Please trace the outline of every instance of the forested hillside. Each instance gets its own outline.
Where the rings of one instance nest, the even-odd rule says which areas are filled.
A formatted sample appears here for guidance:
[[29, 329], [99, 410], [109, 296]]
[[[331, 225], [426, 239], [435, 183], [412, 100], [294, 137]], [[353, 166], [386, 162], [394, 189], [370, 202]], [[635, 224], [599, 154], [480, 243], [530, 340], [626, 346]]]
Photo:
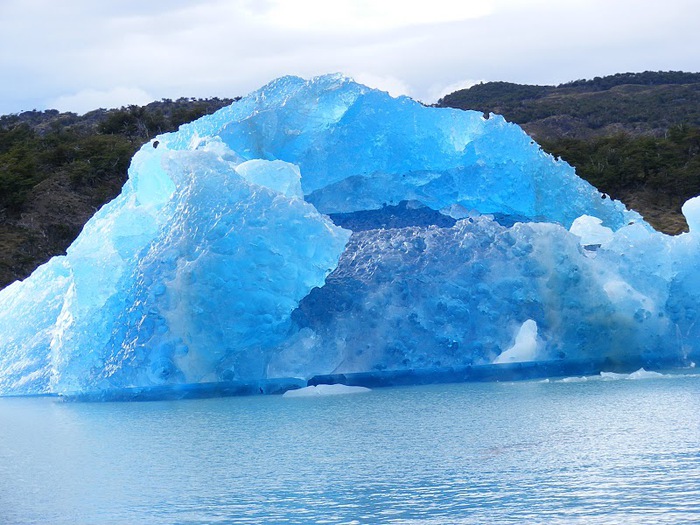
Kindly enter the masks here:
[[142, 144], [157, 134], [175, 130], [179, 126], [232, 103], [233, 99], [179, 99], [155, 102], [146, 106], [131, 106], [115, 110], [96, 110], [81, 116], [71, 113], [60, 113], [54, 110], [25, 112], [20, 114], [0, 117], [0, 288], [25, 277], [39, 265], [54, 255], [63, 253], [97, 209], [117, 195], [125, 181], [131, 157]]
[[680, 72], [646, 72], [620, 74], [588, 80], [579, 80], [556, 86], [521, 85], [503, 82], [484, 83], [448, 95], [438, 102], [438, 106], [493, 112], [521, 125], [547, 151], [562, 158], [576, 167], [577, 173], [600, 189], [640, 212], [658, 229], [675, 235], [687, 228], [679, 209], [686, 200], [700, 193], [700, 74]]

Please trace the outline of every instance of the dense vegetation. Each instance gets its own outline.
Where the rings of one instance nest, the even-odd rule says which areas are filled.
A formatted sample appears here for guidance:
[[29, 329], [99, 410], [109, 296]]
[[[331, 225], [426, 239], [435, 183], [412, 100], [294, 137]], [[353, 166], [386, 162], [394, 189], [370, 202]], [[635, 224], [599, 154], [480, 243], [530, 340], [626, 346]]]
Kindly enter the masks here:
[[684, 201], [700, 193], [700, 73], [664, 72], [626, 73], [586, 80], [579, 80], [556, 86], [536, 86], [497, 82], [484, 83], [448, 95], [438, 102], [438, 106], [477, 110], [501, 114], [508, 120], [519, 124], [542, 145], [543, 149], [562, 158], [576, 167], [578, 174], [605, 192], [638, 210], [656, 227], [668, 233], [678, 233], [687, 228], [679, 210]]
[[50, 110], [42, 112], [34, 111], [0, 117], [0, 288], [17, 279], [24, 278], [37, 266], [52, 256], [64, 252], [96, 210], [117, 195], [126, 179], [130, 159], [141, 145], [157, 134], [174, 130], [179, 126], [232, 103], [232, 99], [180, 99], [155, 102], [146, 106], [131, 106], [114, 110], [96, 110], [82, 116]]

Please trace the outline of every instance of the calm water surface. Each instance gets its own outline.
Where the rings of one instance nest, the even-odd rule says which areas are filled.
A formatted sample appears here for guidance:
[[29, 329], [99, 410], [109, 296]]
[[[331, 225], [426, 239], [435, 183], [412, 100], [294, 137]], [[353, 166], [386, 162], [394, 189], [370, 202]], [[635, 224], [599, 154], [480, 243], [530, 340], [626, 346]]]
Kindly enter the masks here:
[[266, 523], [541, 524], [671, 524], [700, 523], [700, 377], [576, 382], [467, 384], [383, 389], [355, 395], [293, 399], [273, 396], [145, 403], [64, 403], [48, 398], [0, 398], [0, 524]]

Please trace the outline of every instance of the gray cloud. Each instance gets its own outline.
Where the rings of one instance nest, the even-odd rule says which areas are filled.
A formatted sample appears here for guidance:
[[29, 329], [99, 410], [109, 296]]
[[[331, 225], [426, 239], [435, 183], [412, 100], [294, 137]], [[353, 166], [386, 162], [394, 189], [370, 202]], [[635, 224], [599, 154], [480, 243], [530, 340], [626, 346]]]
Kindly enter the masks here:
[[[467, 4], [459, 3], [463, 11], [445, 11], [446, 3], [403, 0], [405, 13], [399, 22], [390, 20], [375, 8], [376, 21], [370, 24], [361, 12], [355, 21], [351, 5], [345, 0], [346, 19], [334, 21], [326, 11], [305, 20], [280, 10], [280, 0], [209, 0], [150, 3], [132, 0], [94, 2], [90, 0], [0, 0], [0, 63], [5, 81], [0, 82], [0, 113], [62, 105], [59, 109], [85, 111], [93, 104], [117, 105], [143, 102], [145, 97], [214, 96], [240, 96], [285, 73], [307, 76], [340, 71], [394, 92], [402, 91], [427, 101], [440, 95], [444, 88], [481, 80], [504, 80], [534, 83], [555, 83], [624, 71], [681, 69], [699, 71], [700, 7], [692, 0], [667, 0], [663, 3], [626, 0], [529, 0], [481, 0], [472, 19]], [[318, 0], [297, 0], [308, 9], [321, 5]], [[459, 16], [450, 21], [442, 12], [456, 12]]]

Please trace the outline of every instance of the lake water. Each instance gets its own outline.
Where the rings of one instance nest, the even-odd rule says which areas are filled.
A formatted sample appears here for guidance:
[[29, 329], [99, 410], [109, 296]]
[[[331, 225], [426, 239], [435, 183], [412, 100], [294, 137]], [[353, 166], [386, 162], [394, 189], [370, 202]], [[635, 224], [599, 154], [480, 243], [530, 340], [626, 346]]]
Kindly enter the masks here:
[[64, 403], [51, 398], [0, 398], [0, 523], [6, 524], [315, 523], [490, 524], [663, 524], [700, 523], [700, 377], [684, 377], [613, 381], [485, 383], [378, 389], [362, 394], [308, 398], [264, 396], [142, 403]]

